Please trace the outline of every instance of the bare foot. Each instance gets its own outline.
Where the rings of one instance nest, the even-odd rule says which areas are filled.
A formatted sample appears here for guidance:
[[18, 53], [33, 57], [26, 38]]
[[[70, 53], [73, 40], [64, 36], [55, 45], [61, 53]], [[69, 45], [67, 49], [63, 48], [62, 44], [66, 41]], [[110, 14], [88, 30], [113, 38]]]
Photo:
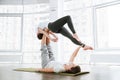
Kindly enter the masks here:
[[87, 50], [92, 50], [94, 49], [90, 46], [84, 45], [86, 46], [82, 49]]
[[77, 39], [76, 40], [81, 42], [76, 33], [74, 35], [73, 33], [73, 38]]

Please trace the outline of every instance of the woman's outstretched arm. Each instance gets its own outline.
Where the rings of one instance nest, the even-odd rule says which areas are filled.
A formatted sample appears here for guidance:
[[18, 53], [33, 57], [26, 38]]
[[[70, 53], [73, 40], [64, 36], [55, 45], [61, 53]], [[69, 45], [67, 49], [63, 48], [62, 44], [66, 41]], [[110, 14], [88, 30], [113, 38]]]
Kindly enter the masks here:
[[46, 33], [43, 29], [39, 28], [38, 29], [38, 33], [39, 33], [43, 34], [50, 39], [50, 35], [49, 37], [48, 33]]
[[58, 40], [58, 37], [51, 31], [49, 31], [50, 34], [54, 37], [55, 37], [56, 40]]

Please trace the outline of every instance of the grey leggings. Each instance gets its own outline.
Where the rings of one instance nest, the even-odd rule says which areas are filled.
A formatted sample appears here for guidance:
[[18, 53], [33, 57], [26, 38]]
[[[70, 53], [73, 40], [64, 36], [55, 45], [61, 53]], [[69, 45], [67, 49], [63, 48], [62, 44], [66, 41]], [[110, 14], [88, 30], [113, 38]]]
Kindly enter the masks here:
[[72, 33], [71, 35], [65, 27], [63, 27], [67, 22], [68, 26], [74, 35], [74, 33], [76, 33], [74, 28], [73, 25], [72, 21], [70, 16], [66, 16], [64, 17], [63, 17], [53, 22], [48, 24], [48, 28], [53, 32], [58, 33], [60, 33], [71, 40], [71, 41], [77, 45], [79, 45], [83, 47], [86, 45], [82, 43], [74, 38], [73, 39]]
[[41, 45], [41, 58], [42, 62], [41, 60], [42, 64], [42, 68], [44, 68], [50, 61], [54, 61], [55, 59], [53, 55], [53, 54], [50, 44], [47, 45], [45, 44], [43, 45]]

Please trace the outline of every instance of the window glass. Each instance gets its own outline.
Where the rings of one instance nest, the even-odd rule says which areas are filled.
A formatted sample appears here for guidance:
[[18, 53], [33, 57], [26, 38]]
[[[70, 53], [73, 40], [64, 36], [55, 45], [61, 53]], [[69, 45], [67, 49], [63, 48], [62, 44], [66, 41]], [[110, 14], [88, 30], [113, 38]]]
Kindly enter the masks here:
[[97, 33], [96, 37], [96, 41], [97, 45], [96, 47], [99, 49], [120, 49], [120, 36], [119, 38], [120, 30], [119, 32], [120, 26], [120, 21], [119, 23], [120, 19], [120, 4], [115, 4], [113, 5], [106, 6], [104, 7], [100, 7], [96, 9], [96, 22], [97, 20], [96, 29], [96, 35]]
[[1, 46], [0, 44], [0, 50], [3, 51], [20, 51], [21, 43], [21, 17], [0, 17], [0, 42]]

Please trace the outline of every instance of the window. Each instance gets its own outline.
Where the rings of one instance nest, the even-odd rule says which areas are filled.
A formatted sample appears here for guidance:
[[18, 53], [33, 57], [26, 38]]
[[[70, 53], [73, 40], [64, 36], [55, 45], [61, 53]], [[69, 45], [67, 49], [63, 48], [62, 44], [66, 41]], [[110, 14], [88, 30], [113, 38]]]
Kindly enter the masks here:
[[22, 45], [23, 49], [22, 49], [24, 53], [23, 56], [24, 54], [23, 59], [23, 63], [40, 63], [41, 61], [41, 57], [40, 46], [41, 48], [40, 41], [42, 40], [38, 40], [37, 37], [36, 32], [37, 34], [37, 29], [38, 25], [40, 22], [49, 21], [49, 3], [42, 3], [38, 4], [28, 4], [24, 5], [23, 20], [23, 47]]
[[49, 5], [46, 3], [43, 3], [39, 4], [25, 4], [24, 7], [24, 13], [37, 13], [42, 12], [40, 13], [44, 12], [42, 13], [47, 12], [49, 11]]
[[0, 45], [1, 43], [0, 47], [0, 51], [20, 51], [21, 49], [21, 34], [22, 20], [22, 16], [21, 12], [22, 14], [22, 9], [23, 9], [21, 5], [0, 5]]
[[23, 13], [23, 6], [21, 5], [0, 5], [0, 13]]
[[41, 22], [48, 21], [49, 21], [49, 4], [47, 3], [43, 3], [39, 4], [34, 4], [24, 5], [24, 9], [23, 20], [23, 45], [24, 43], [23, 47], [23, 51], [29, 52], [34, 51], [36, 52], [40, 50], [40, 40], [38, 40], [36, 36], [37, 30], [36, 32], [39, 23]]
[[[64, 9], [63, 13], [66, 17], [66, 15], [70, 15], [72, 19], [74, 27], [81, 41], [86, 44], [91, 45], [92, 43], [92, 21], [91, 17], [92, 13], [92, 8], [90, 7], [89, 6], [91, 2], [90, 0], [89, 1], [87, 0], [65, 0], [64, 3]], [[61, 38], [61, 43], [63, 43], [59, 45], [63, 47], [61, 48], [60, 52], [62, 54], [60, 54], [62, 59], [65, 61], [69, 61], [68, 60], [72, 53], [75, 49], [77, 46], [71, 41], [67, 38], [62, 36], [61, 37], [60, 39], [59, 37], [59, 42]], [[64, 26], [69, 30], [69, 33], [70, 31], [72, 35], [72, 33], [69, 29], [67, 25]], [[85, 58], [83, 62], [86, 62], [86, 60]], [[77, 62], [79, 63], [79, 59]], [[87, 1], [87, 5], [86, 3]]]
[[[16, 55], [20, 55], [19, 57], [21, 61], [21, 56], [23, 56], [23, 63], [37, 63], [41, 61], [40, 58], [40, 40], [37, 39], [36, 34], [36, 30], [39, 23], [40, 22], [48, 21], [49, 19], [49, 3], [39, 3], [41, 4], [35, 3], [37, 4], [27, 4], [21, 5], [23, 4], [14, 5], [10, 4], [6, 5], [7, 4], [1, 5], [0, 6], [0, 39], [0, 54], [2, 58], [1, 59], [0, 61], [3, 62], [10, 62], [8, 61], [2, 60], [7, 58], [4, 54], [6, 51], [6, 54], [13, 56]], [[12, 63], [12, 58], [14, 57], [11, 57], [10, 60]], [[14, 58], [17, 60], [18, 57]], [[18, 53], [20, 54], [17, 54]]]
[[96, 40], [95, 38], [96, 44], [96, 49], [120, 49], [120, 36], [119, 38], [120, 30], [120, 21], [119, 23], [120, 19], [120, 4], [116, 3], [112, 4], [109, 4], [98, 6], [95, 8], [95, 15], [96, 13], [95, 18], [96, 26], [95, 24], [96, 28], [96, 34], [95, 32], [96, 36]]

